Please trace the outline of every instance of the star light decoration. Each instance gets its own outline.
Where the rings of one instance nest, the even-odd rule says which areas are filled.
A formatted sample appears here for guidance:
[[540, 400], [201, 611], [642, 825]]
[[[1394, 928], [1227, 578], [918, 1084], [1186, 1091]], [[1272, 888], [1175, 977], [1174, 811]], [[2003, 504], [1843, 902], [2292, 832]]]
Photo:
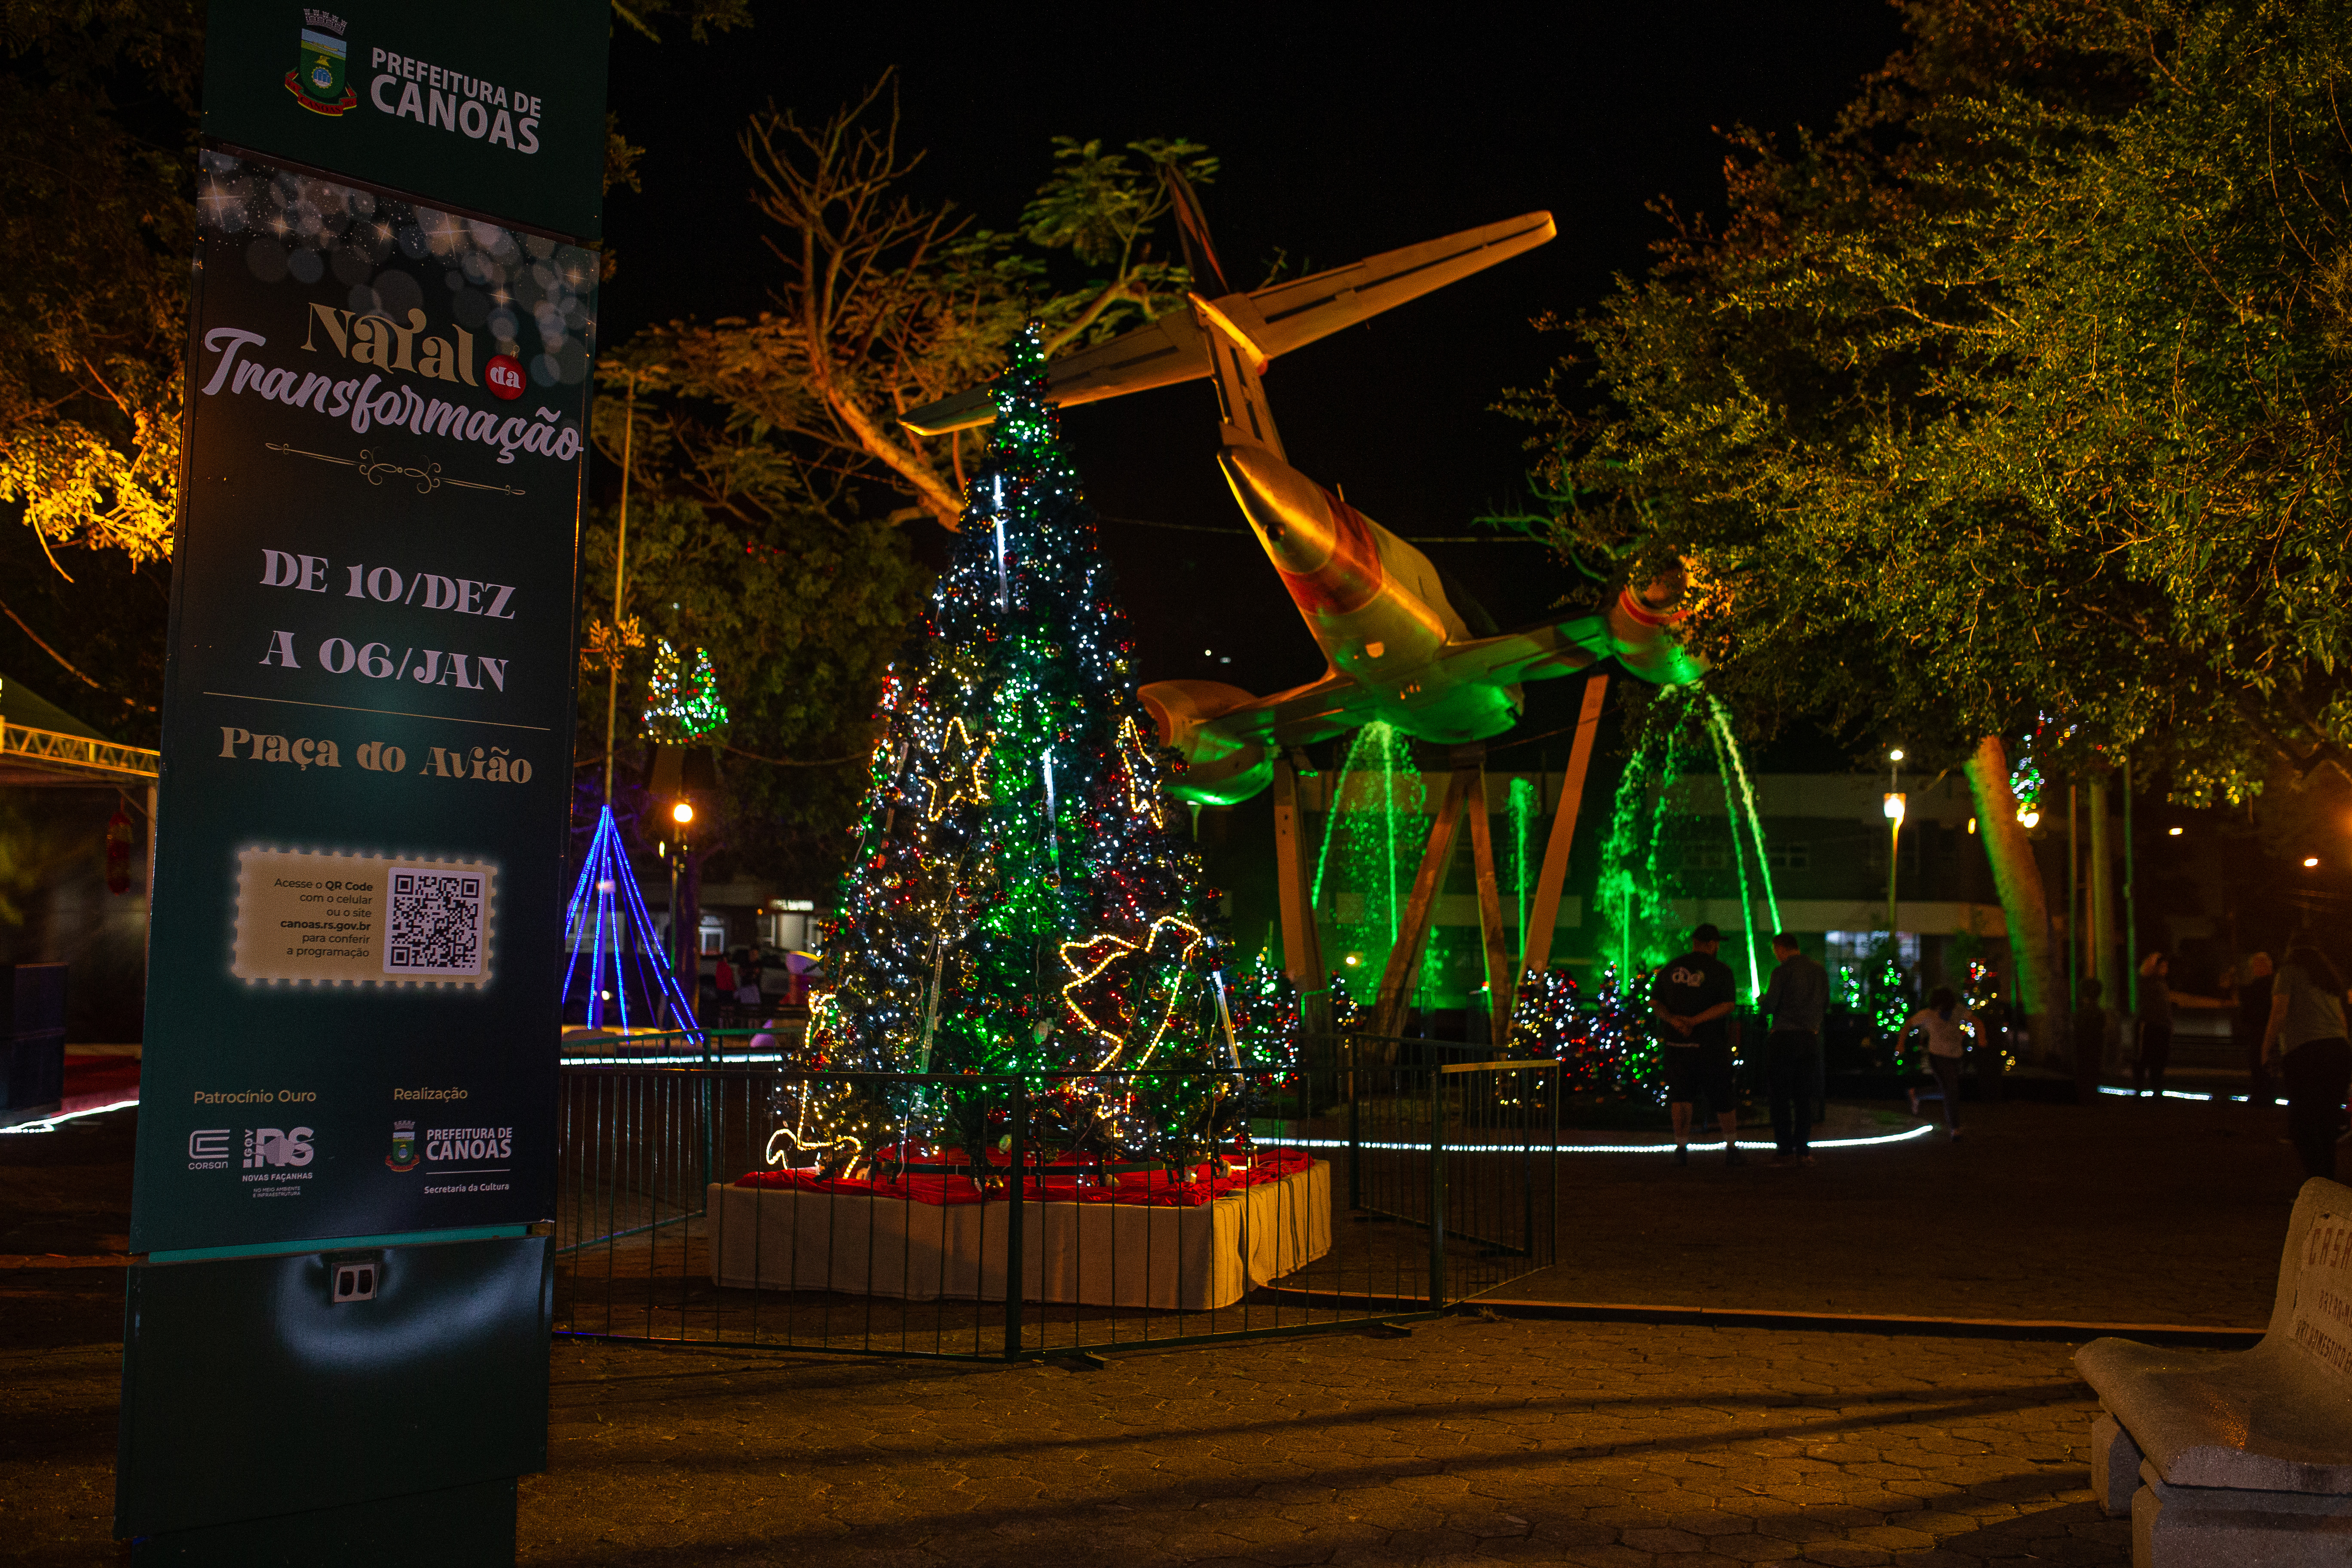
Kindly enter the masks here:
[[[1193, 1161], [1230, 1151], [1249, 1100], [1294, 1074], [1299, 1016], [1286, 980], [1265, 965], [1241, 968], [1197, 850], [1165, 791], [1174, 759], [1150, 740], [1156, 732], [1135, 691], [1133, 648], [1078, 481], [1043, 397], [1045, 362], [1034, 326], [1015, 341], [995, 395], [999, 414], [929, 614], [886, 677], [856, 850], [823, 940], [831, 984], [813, 997], [806, 1067], [949, 1076], [1105, 1072], [1097, 1079], [1029, 1079], [1044, 1126], [1129, 1157]], [[796, 1105], [783, 1156], [883, 1126], [898, 1145], [968, 1148], [1002, 1142], [1002, 1093], [936, 1083], [896, 1086], [814, 1117]]]

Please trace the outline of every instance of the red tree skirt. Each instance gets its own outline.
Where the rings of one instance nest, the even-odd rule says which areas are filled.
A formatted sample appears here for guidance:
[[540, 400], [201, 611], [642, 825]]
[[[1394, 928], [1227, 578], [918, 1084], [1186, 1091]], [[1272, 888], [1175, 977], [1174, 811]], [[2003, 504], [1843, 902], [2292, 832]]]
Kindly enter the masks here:
[[[1101, 1173], [1070, 1172], [1071, 1164], [1097, 1164], [1092, 1160], [1055, 1160], [1051, 1175], [1031, 1171], [1023, 1181], [1023, 1198], [1027, 1202], [1133, 1205], [1163, 1207], [1201, 1207], [1250, 1187], [1299, 1174], [1313, 1164], [1312, 1155], [1295, 1150], [1261, 1150], [1223, 1175], [1207, 1164], [1188, 1168], [1180, 1175], [1163, 1168]], [[971, 1175], [925, 1173], [926, 1166], [953, 1166], [970, 1163], [959, 1151], [942, 1151], [910, 1159], [903, 1167], [883, 1159], [896, 1173], [888, 1181], [873, 1175], [827, 1179], [812, 1168], [756, 1171], [740, 1177], [734, 1186], [889, 1197], [936, 1206], [1004, 1201], [1011, 1171], [1009, 1156], [992, 1155], [989, 1163], [1004, 1173], [985, 1193]]]

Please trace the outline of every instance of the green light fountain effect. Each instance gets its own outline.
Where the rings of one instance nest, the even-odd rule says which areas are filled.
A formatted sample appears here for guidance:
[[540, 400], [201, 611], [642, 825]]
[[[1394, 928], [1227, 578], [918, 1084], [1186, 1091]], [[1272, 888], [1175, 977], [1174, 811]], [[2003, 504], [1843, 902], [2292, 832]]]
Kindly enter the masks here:
[[[1680, 953], [1686, 932], [1675, 903], [1688, 892], [1675, 875], [1668, 823], [1675, 789], [1701, 744], [1711, 751], [1723, 793], [1725, 822], [1742, 909], [1750, 994], [1761, 994], [1762, 968], [1748, 867], [1752, 857], [1769, 933], [1781, 924], [1753, 787], [1727, 713], [1713, 696], [1696, 687], [1666, 688], [1657, 697], [1664, 709], [1647, 727], [1618, 784], [1594, 903], [1596, 915], [1612, 934], [1612, 957], [1622, 982]], [[1680, 847], [1696, 848], [1699, 835], [1685, 835]]]
[[1358, 731], [1333, 790], [1316, 871], [1313, 899], [1318, 910], [1324, 910], [1327, 882], [1334, 891], [1334, 928], [1340, 938], [1339, 959], [1353, 998], [1362, 1004], [1371, 1000], [1399, 933], [1403, 910], [1426, 838], [1424, 783], [1412, 761], [1409, 738], [1387, 722], [1373, 722]]
[[1517, 907], [1516, 952], [1525, 953], [1529, 900], [1538, 878], [1538, 867], [1531, 858], [1535, 842], [1534, 824], [1540, 811], [1540, 792], [1531, 780], [1518, 775], [1510, 780], [1507, 801]]

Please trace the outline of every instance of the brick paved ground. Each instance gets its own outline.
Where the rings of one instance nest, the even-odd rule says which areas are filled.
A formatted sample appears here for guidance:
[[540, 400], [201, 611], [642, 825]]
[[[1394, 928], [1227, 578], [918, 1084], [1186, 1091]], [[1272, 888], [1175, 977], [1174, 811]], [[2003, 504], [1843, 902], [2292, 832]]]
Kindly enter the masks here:
[[1950, 1568], [2027, 1558], [2088, 1568], [2128, 1561], [2128, 1526], [2097, 1517], [2086, 1492], [2089, 1401], [2062, 1345], [1737, 1330], [1592, 1326], [1465, 1318], [1422, 1327], [1412, 1339], [1331, 1336], [1116, 1358], [1103, 1370], [847, 1363], [585, 1344], [559, 1347], [551, 1474], [524, 1482], [523, 1534], [531, 1563], [660, 1565], [717, 1560], [804, 1564], [1570, 1563], [1601, 1568], [1711, 1568], [1738, 1562]]
[[2043, 1103], [1963, 1104], [1963, 1138], [1821, 1152], [1814, 1170], [1725, 1169], [1720, 1152], [1694, 1154], [1691, 1167], [1676, 1170], [1666, 1156], [1580, 1156], [1563, 1162], [1559, 1266], [1498, 1293], [1532, 1299], [1957, 1317], [2260, 1326], [2268, 1321], [2283, 1237], [2303, 1172], [2283, 1137], [2284, 1110], [2240, 1105], [2108, 1100], [2095, 1110]]
[[[1408, 1341], [1339, 1336], [1122, 1357], [1102, 1371], [855, 1362], [559, 1342], [551, 1473], [524, 1482], [524, 1553], [535, 1562], [663, 1565], [719, 1559], [808, 1563], [1441, 1563], [1506, 1557], [1620, 1568], [1787, 1561], [1948, 1568], [2011, 1559], [2122, 1565], [2128, 1543], [2086, 1500], [2088, 1401], [2060, 1343], [1470, 1320], [1426, 1327]], [[2002, 1316], [2258, 1322], [2268, 1300], [2295, 1174], [2267, 1119], [2242, 1109], [1990, 1107], [1964, 1141], [1831, 1154], [1809, 1173], [1611, 1156], [1575, 1165], [1555, 1298]], [[0, 1558], [58, 1564], [119, 1561], [109, 1540], [122, 1277], [119, 1268], [0, 1268]], [[119, 1247], [128, 1192], [128, 1117], [0, 1149], [0, 1252], [96, 1255]]]
[[[564, 1341], [556, 1349], [550, 1473], [522, 1482], [521, 1540], [526, 1563], [652, 1568], [720, 1561], [826, 1568], [898, 1565], [1224, 1564], [1562, 1563], [1595, 1568], [1726, 1568], [1733, 1563], [1947, 1568], [2021, 1561], [2116, 1568], [2129, 1561], [2127, 1525], [2098, 1518], [2086, 1491], [2089, 1399], [2059, 1344], [1757, 1331], [1581, 1325], [1455, 1318], [1393, 1341], [1352, 1334], [1120, 1357], [1103, 1369], [984, 1367], [684, 1352]], [[0, 1453], [0, 1556], [38, 1565], [112, 1563], [122, 1554], [107, 1538], [117, 1355], [91, 1348], [0, 1358], [14, 1394]]]

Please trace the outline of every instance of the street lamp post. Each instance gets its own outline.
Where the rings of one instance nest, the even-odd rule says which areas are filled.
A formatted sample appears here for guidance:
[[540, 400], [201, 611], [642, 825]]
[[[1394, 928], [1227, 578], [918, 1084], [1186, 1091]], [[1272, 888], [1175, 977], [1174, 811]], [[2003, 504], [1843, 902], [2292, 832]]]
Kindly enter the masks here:
[[670, 854], [669, 905], [675, 961], [688, 1016], [681, 1022], [689, 1026], [695, 1022], [694, 1011], [698, 1004], [698, 931], [688, 928], [680, 905], [681, 869], [688, 853], [688, 839], [695, 812], [690, 803], [681, 798], [672, 806], [671, 816], [680, 835]]
[[1906, 753], [1900, 747], [1890, 750], [1890, 787], [1884, 796], [1883, 808], [1890, 831], [1886, 918], [1890, 942], [1899, 963], [1899, 940], [1897, 934], [1897, 876], [1900, 831], [1906, 813], [1906, 797], [1899, 789], [1900, 764]]

